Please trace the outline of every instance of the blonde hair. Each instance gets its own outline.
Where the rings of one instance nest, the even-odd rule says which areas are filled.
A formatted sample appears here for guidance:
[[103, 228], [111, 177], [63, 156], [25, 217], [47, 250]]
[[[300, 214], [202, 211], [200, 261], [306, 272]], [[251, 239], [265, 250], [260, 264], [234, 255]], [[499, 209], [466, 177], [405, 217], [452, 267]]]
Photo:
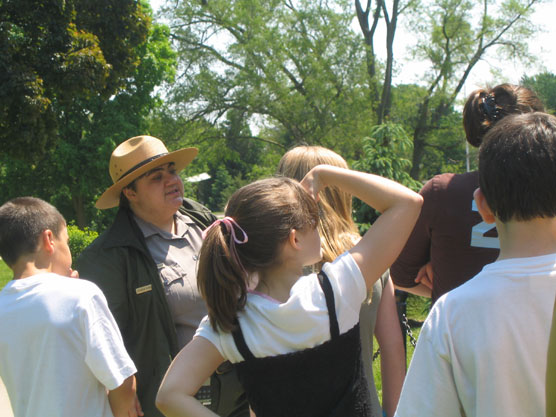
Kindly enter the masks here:
[[[352, 196], [336, 187], [328, 187], [321, 192], [318, 204], [319, 212], [318, 232], [321, 237], [323, 252], [323, 258], [321, 262], [331, 262], [338, 256], [352, 247], [359, 240], [360, 236], [352, 217]], [[348, 169], [348, 164], [341, 156], [329, 149], [319, 146], [298, 146], [285, 153], [278, 164], [277, 174], [301, 181], [312, 168], [320, 164], [331, 165]]]

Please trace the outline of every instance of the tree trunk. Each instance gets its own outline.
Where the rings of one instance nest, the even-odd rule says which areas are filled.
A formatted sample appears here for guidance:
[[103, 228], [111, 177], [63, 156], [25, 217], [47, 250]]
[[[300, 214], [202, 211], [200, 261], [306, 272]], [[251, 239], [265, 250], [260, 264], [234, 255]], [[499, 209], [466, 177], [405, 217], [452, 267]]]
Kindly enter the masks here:
[[410, 172], [410, 176], [415, 180], [419, 180], [421, 167], [420, 167], [425, 151], [425, 142], [424, 138], [414, 136], [413, 143], [412, 167]]
[[426, 142], [426, 135], [429, 129], [428, 124], [430, 93], [424, 100], [419, 107], [417, 124], [414, 131], [413, 138], [413, 148], [412, 167], [409, 175], [415, 180], [419, 180], [420, 172], [420, 165], [424, 154]]
[[387, 55], [386, 62], [386, 67], [384, 77], [384, 82], [382, 90], [381, 101], [377, 109], [377, 124], [382, 124], [385, 118], [389, 116], [391, 109], [391, 97], [392, 77], [394, 57], [393, 54], [393, 46], [397, 24], [397, 19], [399, 12], [399, 0], [394, 0], [392, 7], [392, 14], [389, 19], [384, 1], [382, 1], [382, 5], [387, 27], [386, 42]]
[[359, 0], [355, 0], [355, 6], [358, 19], [366, 48], [365, 52], [366, 56], [367, 71], [369, 79], [369, 83], [370, 97], [374, 103], [377, 103], [379, 99], [379, 89], [376, 77], [376, 57], [374, 51], [374, 36], [380, 15], [381, 0], [378, 0], [373, 16], [373, 20], [372, 25], [369, 25], [370, 7], [372, 1], [368, 0], [366, 9], [364, 11]]
[[72, 196], [72, 202], [76, 218], [77, 225], [81, 230], [87, 226], [87, 223], [83, 198], [83, 195], [80, 194]]

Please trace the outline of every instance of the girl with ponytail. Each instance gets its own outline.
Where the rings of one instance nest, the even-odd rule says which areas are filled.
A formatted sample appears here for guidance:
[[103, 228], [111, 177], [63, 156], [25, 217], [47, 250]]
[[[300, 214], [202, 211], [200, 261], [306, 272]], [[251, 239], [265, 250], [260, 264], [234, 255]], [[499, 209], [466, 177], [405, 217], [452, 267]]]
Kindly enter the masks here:
[[[165, 376], [157, 397], [157, 405], [166, 416], [215, 416], [210, 410], [202, 406], [194, 397], [198, 389], [224, 360], [234, 363], [251, 406], [257, 417], [317, 417], [367, 417], [371, 415], [370, 399], [361, 361], [359, 331], [359, 308], [374, 283], [398, 256], [418, 216], [422, 200], [418, 194], [395, 182], [378, 176], [320, 164], [309, 171], [301, 183], [285, 177], [261, 180], [241, 188], [230, 198], [224, 218], [214, 223], [206, 232], [199, 259], [198, 280], [200, 291], [208, 306], [208, 315], [201, 323], [195, 337], [177, 356]], [[359, 198], [383, 214], [357, 244], [315, 273], [303, 276], [304, 267], [319, 263], [323, 255], [317, 226], [319, 219], [316, 198], [330, 185]]]

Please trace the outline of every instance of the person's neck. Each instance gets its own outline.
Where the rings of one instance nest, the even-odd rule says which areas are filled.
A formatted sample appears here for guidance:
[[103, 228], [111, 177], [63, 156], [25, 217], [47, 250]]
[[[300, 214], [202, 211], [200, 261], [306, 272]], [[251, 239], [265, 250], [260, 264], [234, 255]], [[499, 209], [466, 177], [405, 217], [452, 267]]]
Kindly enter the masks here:
[[175, 221], [174, 212], [171, 216], [161, 217], [154, 216], [134, 210], [134, 214], [138, 217], [144, 221], [152, 224], [160, 229], [169, 233], [175, 233]]
[[259, 271], [258, 276], [258, 283], [255, 290], [264, 294], [282, 303], [286, 302], [289, 298], [291, 289], [292, 287], [302, 274], [302, 267], [296, 266], [281, 265], [274, 268], [269, 268], [264, 271]]
[[556, 218], [537, 218], [527, 221], [511, 221], [504, 223], [496, 221], [500, 244], [500, 253], [498, 260], [539, 256], [556, 253]]
[[21, 279], [29, 277], [35, 275], [43, 273], [48, 273], [52, 272], [51, 264], [40, 259], [32, 258], [23, 258], [18, 260], [11, 268], [13, 272], [13, 279]]

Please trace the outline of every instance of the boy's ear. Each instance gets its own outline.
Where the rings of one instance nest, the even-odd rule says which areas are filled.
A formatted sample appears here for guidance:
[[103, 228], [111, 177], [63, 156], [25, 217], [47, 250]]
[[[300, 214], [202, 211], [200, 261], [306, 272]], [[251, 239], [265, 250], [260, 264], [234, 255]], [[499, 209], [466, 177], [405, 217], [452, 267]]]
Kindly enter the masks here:
[[299, 241], [297, 237], [297, 231], [296, 229], [292, 229], [290, 232], [288, 239], [288, 241], [293, 248], [295, 249], [299, 249]]
[[39, 249], [42, 248], [50, 254], [54, 251], [54, 236], [53, 232], [49, 229], [46, 229], [41, 233], [40, 238], [40, 242]]
[[495, 217], [493, 213], [486, 200], [486, 198], [480, 188], [476, 188], [473, 195], [480, 215], [485, 223], [491, 224], [495, 222]]

